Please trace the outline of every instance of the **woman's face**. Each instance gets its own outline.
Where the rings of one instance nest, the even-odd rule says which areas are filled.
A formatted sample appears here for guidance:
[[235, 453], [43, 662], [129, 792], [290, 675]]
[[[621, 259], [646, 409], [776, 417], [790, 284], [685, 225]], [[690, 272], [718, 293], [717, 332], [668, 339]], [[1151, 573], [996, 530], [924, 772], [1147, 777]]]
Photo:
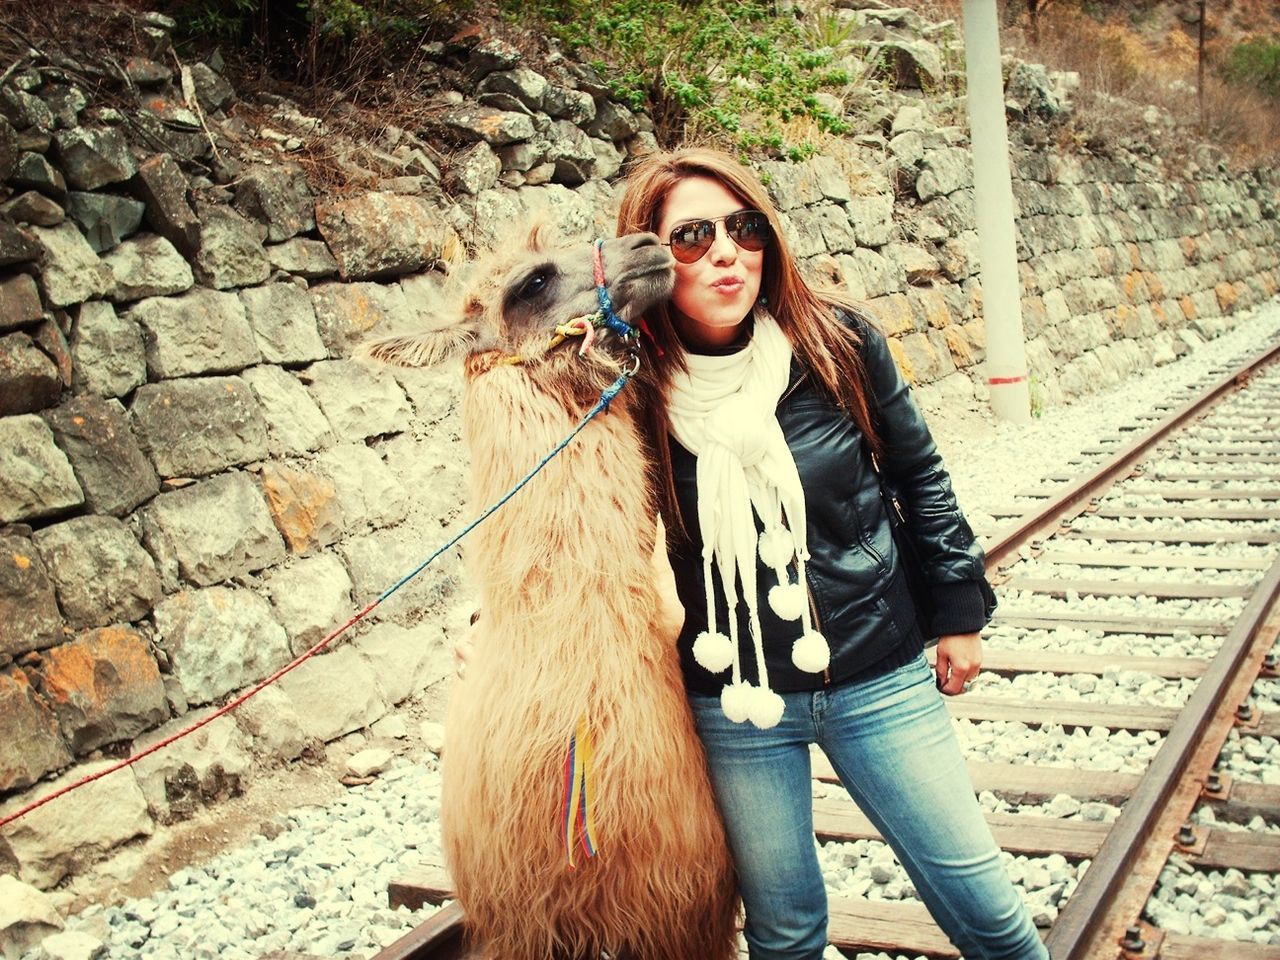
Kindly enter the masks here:
[[739, 197], [717, 180], [699, 175], [680, 180], [667, 195], [656, 232], [665, 243], [676, 226], [698, 220], [717, 220], [715, 238], [709, 250], [694, 263], [675, 263], [675, 287], [672, 295], [673, 321], [683, 343], [692, 348], [715, 348], [733, 343], [758, 297], [762, 279], [764, 252], [743, 250], [726, 234], [722, 217], [748, 208]]

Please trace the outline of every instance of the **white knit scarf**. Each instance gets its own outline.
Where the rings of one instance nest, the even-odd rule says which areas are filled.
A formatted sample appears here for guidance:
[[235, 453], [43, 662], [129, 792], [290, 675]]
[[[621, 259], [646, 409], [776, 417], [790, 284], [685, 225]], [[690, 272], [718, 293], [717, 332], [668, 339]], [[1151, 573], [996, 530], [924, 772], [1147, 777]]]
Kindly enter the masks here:
[[[777, 572], [778, 583], [768, 593], [769, 604], [781, 619], [802, 620], [803, 632], [792, 648], [792, 661], [799, 669], [816, 673], [826, 669], [830, 655], [826, 639], [811, 626], [805, 570], [808, 557], [804, 493], [793, 457], [776, 418], [776, 407], [788, 382], [792, 349], [789, 341], [764, 306], [755, 307], [753, 337], [744, 349], [727, 355], [686, 354], [687, 372], [674, 375], [669, 401], [670, 433], [697, 458], [696, 475], [708, 626], [694, 641], [694, 660], [714, 674], [733, 666], [731, 682], [722, 690], [721, 703], [725, 715], [736, 724], [748, 720], [763, 730], [775, 726], [781, 718], [785, 702], [769, 687], [757, 603], [757, 557]], [[756, 687], [742, 680], [737, 610], [739, 595], [746, 604], [758, 678]], [[714, 564], [728, 600], [728, 636], [716, 624], [712, 573]], [[753, 509], [765, 530], [757, 538]]]

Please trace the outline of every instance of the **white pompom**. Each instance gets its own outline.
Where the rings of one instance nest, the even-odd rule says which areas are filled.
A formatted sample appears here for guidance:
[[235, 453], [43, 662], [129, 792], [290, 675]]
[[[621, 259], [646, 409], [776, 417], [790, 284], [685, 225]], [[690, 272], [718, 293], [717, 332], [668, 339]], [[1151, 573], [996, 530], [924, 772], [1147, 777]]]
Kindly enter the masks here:
[[758, 546], [758, 552], [763, 564], [776, 570], [787, 567], [795, 555], [795, 544], [790, 532], [781, 527], [776, 527], [771, 530], [767, 530], [760, 535]]
[[764, 457], [768, 444], [768, 435], [762, 426], [762, 414], [759, 408], [740, 395], [736, 395], [725, 400], [705, 419], [704, 425], [709, 437], [731, 450], [746, 468], [756, 464]]
[[748, 709], [749, 718], [753, 725], [760, 729], [769, 729], [777, 725], [784, 713], [785, 705], [783, 698], [769, 688], [751, 688], [749, 695]]
[[813, 673], [821, 672], [827, 669], [830, 661], [830, 647], [822, 634], [815, 632], [808, 632], [793, 643], [792, 656], [792, 661], [798, 669]]
[[726, 685], [723, 689], [721, 697], [721, 706], [726, 717], [733, 723], [742, 723], [748, 719], [751, 694], [753, 689], [750, 684], [738, 682]]
[[720, 673], [729, 667], [733, 661], [734, 651], [730, 638], [719, 632], [702, 631], [697, 635], [692, 650], [696, 662], [711, 673]]
[[768, 596], [770, 606], [779, 617], [785, 620], [799, 620], [803, 613], [807, 599], [804, 587], [797, 583], [795, 584], [778, 584], [770, 589]]

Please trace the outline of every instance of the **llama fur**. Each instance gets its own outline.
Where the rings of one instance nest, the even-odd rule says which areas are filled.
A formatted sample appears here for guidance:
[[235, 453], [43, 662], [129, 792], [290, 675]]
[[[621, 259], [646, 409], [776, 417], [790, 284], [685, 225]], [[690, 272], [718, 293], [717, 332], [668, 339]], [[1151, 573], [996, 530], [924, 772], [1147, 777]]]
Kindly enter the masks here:
[[[623, 391], [539, 474], [464, 542], [465, 570], [479, 592], [481, 611], [465, 678], [452, 691], [447, 717], [441, 819], [446, 860], [473, 939], [491, 959], [599, 958], [601, 951], [635, 960], [728, 960], [736, 956], [737, 899], [732, 864], [684, 690], [674, 639], [665, 621], [652, 562], [658, 523], [628, 389]], [[575, 340], [548, 351], [548, 315], [563, 320], [596, 309], [564, 275], [591, 267], [590, 247], [555, 255], [558, 288], [543, 311], [509, 295], [548, 256], [543, 231], [533, 231], [527, 245], [477, 264], [454, 313], [463, 323], [372, 345], [372, 356], [418, 364], [466, 347], [463, 435], [471, 456], [472, 513], [491, 505], [572, 430], [618, 372], [606, 359], [579, 359]], [[576, 851], [577, 868], [570, 869], [562, 833], [565, 755], [580, 716], [586, 716], [594, 751], [596, 857]], [[624, 317], [670, 289], [670, 277], [626, 285], [627, 268], [636, 258], [661, 261], [657, 250], [632, 250], [606, 246], [606, 269], [624, 278], [611, 292]], [[520, 365], [496, 362], [510, 352], [526, 357]]]

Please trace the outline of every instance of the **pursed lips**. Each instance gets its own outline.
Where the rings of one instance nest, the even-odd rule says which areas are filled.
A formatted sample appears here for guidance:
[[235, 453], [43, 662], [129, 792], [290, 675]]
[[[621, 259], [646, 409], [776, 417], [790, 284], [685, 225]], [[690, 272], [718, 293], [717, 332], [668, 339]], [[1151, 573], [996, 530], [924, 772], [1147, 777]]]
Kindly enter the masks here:
[[745, 282], [742, 278], [734, 277], [726, 277], [717, 280], [711, 284], [713, 288], [725, 293], [732, 293], [737, 291], [743, 286]]

